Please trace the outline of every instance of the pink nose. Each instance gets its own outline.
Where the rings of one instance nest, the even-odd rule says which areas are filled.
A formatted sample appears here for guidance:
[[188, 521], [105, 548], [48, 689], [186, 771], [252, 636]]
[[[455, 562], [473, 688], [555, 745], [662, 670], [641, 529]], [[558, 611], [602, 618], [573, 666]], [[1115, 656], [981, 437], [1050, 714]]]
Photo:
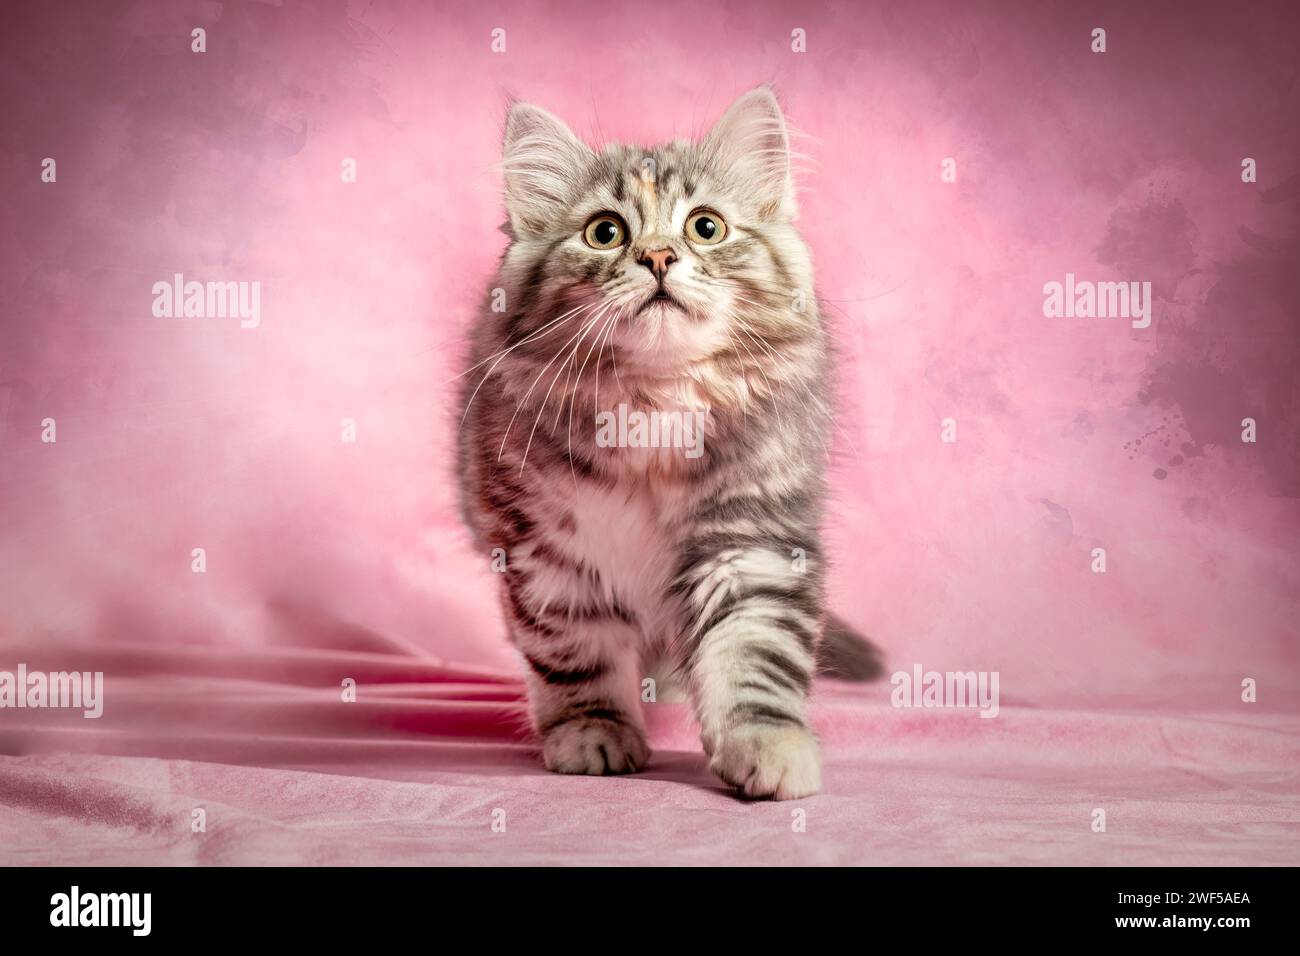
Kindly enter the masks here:
[[638, 261], [652, 271], [658, 281], [662, 282], [670, 265], [678, 259], [671, 249], [665, 248], [657, 250], [644, 251]]

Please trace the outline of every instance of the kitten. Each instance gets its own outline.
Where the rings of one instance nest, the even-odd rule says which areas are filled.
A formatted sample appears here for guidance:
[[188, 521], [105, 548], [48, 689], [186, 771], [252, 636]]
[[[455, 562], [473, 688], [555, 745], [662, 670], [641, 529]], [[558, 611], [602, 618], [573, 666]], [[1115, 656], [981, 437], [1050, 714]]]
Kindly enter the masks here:
[[[640, 770], [649, 757], [641, 711], [642, 682], [657, 660], [667, 659], [689, 688], [713, 772], [751, 797], [798, 798], [820, 789], [820, 756], [804, 706], [822, 641], [843, 677], [875, 676], [875, 650], [827, 614], [823, 602], [823, 558], [819, 532], [828, 428], [828, 354], [808, 250], [793, 225], [795, 202], [787, 127], [773, 92], [761, 87], [740, 97], [703, 140], [645, 148], [614, 144], [593, 152], [555, 116], [531, 104], [513, 104], [506, 121], [503, 166], [509, 243], [473, 338], [461, 429], [460, 467], [464, 516], [483, 549], [502, 549], [501, 599], [511, 639], [528, 659], [530, 710], [549, 770], [602, 775]], [[658, 429], [628, 427], [639, 414], [658, 413]]]

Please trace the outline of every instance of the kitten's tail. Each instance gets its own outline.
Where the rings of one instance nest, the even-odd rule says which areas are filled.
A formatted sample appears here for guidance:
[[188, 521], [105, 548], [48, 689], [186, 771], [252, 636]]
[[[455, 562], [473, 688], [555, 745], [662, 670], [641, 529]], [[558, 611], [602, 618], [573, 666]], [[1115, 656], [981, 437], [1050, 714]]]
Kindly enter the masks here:
[[880, 649], [854, 630], [841, 617], [828, 613], [822, 641], [817, 650], [817, 672], [822, 675], [846, 681], [864, 682], [876, 679], [884, 673], [884, 663]]

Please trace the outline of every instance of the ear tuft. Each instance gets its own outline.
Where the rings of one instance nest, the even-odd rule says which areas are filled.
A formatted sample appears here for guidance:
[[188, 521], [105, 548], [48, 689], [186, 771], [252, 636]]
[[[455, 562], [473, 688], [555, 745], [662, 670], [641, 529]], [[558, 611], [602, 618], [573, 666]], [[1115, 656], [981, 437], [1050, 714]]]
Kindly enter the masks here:
[[757, 198], [760, 215], [766, 218], [794, 218], [796, 210], [788, 129], [777, 98], [769, 86], [760, 86], [738, 97], [706, 137], [705, 146], [712, 151], [715, 161], [727, 168], [739, 179], [738, 185]]
[[502, 165], [505, 184], [505, 202], [511, 228], [517, 236], [537, 235], [543, 232], [572, 200], [577, 178], [595, 154], [575, 136], [564, 122], [544, 109], [527, 103], [514, 103], [510, 108], [505, 125]]

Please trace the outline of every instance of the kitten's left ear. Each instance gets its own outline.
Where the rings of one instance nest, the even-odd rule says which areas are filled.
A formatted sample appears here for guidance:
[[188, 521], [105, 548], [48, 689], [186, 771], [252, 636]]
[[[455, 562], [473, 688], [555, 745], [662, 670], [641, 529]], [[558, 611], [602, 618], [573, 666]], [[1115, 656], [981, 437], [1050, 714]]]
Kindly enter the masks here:
[[769, 87], [761, 86], [744, 94], [733, 103], [705, 139], [705, 146], [714, 152], [714, 158], [740, 179], [740, 185], [757, 197], [760, 217], [792, 219], [797, 211], [791, 168], [789, 137], [784, 117], [775, 95]]
[[516, 236], [538, 235], [546, 231], [572, 201], [575, 185], [594, 153], [572, 133], [564, 122], [546, 110], [528, 103], [513, 103], [506, 118], [502, 163], [505, 185], [505, 203], [512, 230]]

